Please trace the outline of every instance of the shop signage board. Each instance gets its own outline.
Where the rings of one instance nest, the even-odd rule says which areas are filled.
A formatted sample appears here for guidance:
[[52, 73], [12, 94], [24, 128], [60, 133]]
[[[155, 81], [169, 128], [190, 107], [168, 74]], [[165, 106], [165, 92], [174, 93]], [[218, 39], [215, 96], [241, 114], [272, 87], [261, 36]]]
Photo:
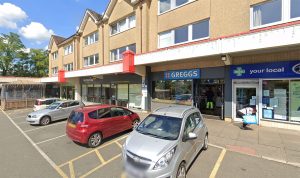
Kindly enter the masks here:
[[295, 61], [281, 62], [267, 63], [251, 64], [239, 65], [235, 65], [231, 66], [230, 70], [231, 78], [234, 79], [258, 78], [295, 78], [300, 77], [300, 60]]
[[164, 74], [164, 79], [167, 80], [183, 80], [196, 79], [200, 79], [200, 69], [191, 69], [187, 70], [179, 70], [165, 71]]

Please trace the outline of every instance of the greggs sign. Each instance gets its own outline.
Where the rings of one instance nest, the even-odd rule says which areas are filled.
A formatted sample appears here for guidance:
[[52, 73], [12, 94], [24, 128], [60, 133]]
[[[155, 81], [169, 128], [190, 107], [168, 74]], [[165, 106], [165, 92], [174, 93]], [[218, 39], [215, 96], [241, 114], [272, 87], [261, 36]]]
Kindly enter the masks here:
[[164, 79], [167, 80], [179, 80], [196, 79], [200, 79], [200, 69], [192, 69], [188, 70], [182, 70], [166, 71], [164, 73]]

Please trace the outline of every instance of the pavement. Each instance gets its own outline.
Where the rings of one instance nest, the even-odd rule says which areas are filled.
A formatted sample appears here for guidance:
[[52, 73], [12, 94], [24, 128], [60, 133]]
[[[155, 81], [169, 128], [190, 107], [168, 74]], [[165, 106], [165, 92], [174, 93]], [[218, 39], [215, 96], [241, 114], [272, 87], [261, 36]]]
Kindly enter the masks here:
[[[32, 126], [25, 122], [25, 117], [32, 110], [28, 109], [17, 110], [4, 112], [0, 110], [0, 143], [1, 147], [0, 156], [0, 177], [14, 178], [57, 177], [68, 177], [73, 178], [77, 177], [124, 178], [121, 150], [122, 145], [131, 131], [127, 131], [105, 140], [102, 145], [94, 149], [72, 142], [65, 134], [66, 121], [62, 120], [43, 127], [39, 126]], [[283, 177], [296, 178], [300, 176], [300, 160], [299, 156], [300, 148], [300, 133], [296, 131], [255, 126], [251, 126], [246, 130], [242, 130], [239, 123], [228, 123], [220, 120], [204, 118], [209, 130], [209, 149], [205, 151], [200, 152], [188, 172], [187, 178], [192, 178], [207, 177], [212, 178], [216, 177], [220, 178], [247, 177], [262, 177], [279, 178]], [[149, 114], [136, 110], [142, 120]]]

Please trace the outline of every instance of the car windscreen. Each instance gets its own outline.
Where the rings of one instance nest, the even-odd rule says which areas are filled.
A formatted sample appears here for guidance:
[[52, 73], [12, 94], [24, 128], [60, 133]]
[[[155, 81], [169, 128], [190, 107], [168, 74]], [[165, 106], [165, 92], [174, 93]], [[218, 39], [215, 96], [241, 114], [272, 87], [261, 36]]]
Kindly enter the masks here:
[[47, 109], [51, 109], [52, 110], [57, 108], [60, 104], [61, 103], [55, 102], [53, 103], [47, 107]]
[[182, 120], [182, 118], [171, 117], [167, 116], [155, 115], [151, 114], [146, 118], [143, 121], [136, 129], [136, 131], [142, 134], [151, 136], [157, 138], [169, 140], [176, 140], [178, 137], [180, 132]]
[[73, 124], [77, 124], [79, 122], [83, 122], [84, 116], [82, 112], [78, 112], [72, 111], [69, 117], [68, 121], [72, 123]]

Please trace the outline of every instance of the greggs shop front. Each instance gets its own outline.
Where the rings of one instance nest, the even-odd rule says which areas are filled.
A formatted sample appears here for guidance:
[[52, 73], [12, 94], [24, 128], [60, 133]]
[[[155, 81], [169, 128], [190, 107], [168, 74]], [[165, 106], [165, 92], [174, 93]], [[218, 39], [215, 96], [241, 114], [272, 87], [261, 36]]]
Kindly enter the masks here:
[[295, 60], [295, 61], [264, 63], [239, 65], [231, 66], [230, 73], [233, 85], [232, 90], [233, 101], [232, 102], [233, 109], [232, 111], [234, 120], [241, 121], [242, 116], [246, 114], [255, 115], [258, 119], [260, 125], [278, 125], [275, 127], [292, 127], [296, 127], [300, 125], [300, 60]]

